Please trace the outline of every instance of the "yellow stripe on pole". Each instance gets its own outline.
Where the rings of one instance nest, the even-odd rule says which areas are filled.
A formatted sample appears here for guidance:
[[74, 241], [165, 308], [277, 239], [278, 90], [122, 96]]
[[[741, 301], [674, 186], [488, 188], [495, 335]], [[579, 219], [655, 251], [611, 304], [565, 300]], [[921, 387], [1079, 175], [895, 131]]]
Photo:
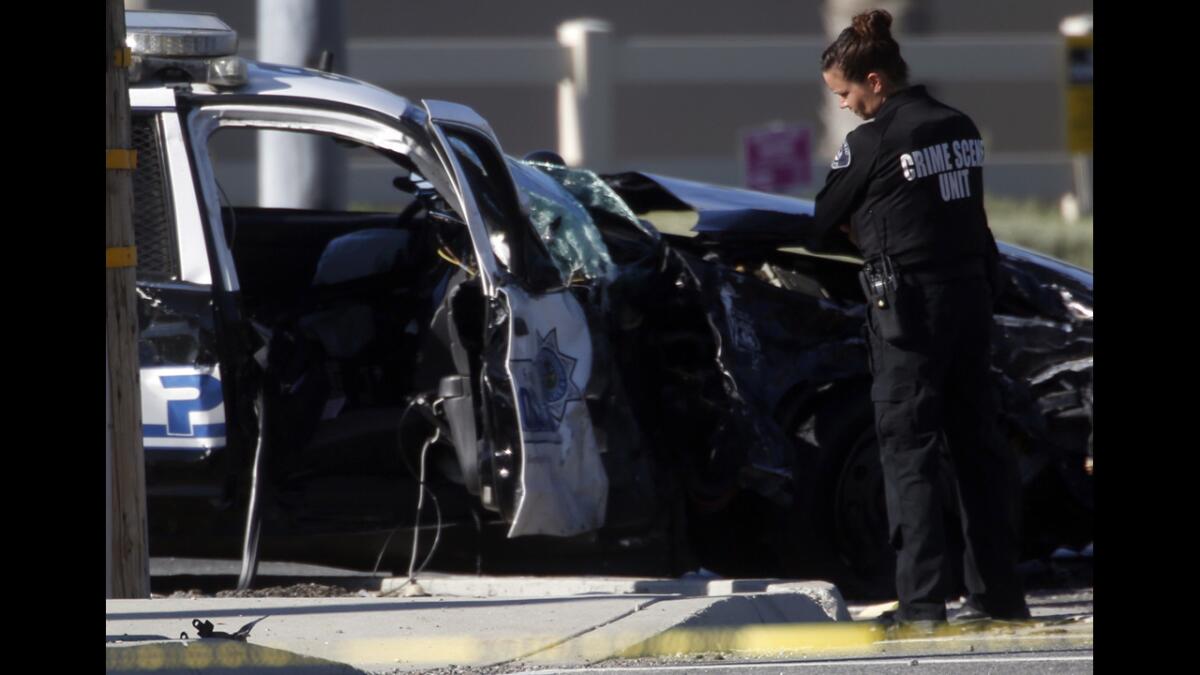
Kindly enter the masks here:
[[137, 154], [136, 150], [128, 149], [106, 149], [106, 170], [134, 170], [137, 166]]
[[1066, 38], [1067, 57], [1066, 100], [1067, 145], [1069, 152], [1077, 154], [1088, 154], [1093, 152], [1093, 37], [1089, 34], [1080, 36], [1071, 36]]
[[127, 268], [136, 266], [136, 247], [131, 246], [129, 247], [111, 247], [106, 249], [106, 268]]
[[114, 52], [114, 65], [119, 68], [129, 68], [132, 63], [131, 49], [127, 47], [115, 49]]

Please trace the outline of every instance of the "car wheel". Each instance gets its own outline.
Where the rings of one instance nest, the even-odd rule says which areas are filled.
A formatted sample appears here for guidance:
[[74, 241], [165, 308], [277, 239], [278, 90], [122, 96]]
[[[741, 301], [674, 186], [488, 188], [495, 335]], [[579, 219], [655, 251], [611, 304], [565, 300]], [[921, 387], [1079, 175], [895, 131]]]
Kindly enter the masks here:
[[833, 547], [844, 569], [840, 583], [844, 592], [855, 597], [884, 599], [895, 597], [894, 585], [896, 558], [888, 540], [888, 529], [883, 477], [878, 443], [873, 429], [868, 428], [859, 435], [846, 451], [844, 461], [834, 480], [831, 498], [831, 535]]
[[[829, 398], [814, 416], [801, 410], [791, 410], [783, 418], [791, 436], [798, 439], [808, 437], [808, 448], [817, 445], [821, 450], [810, 471], [798, 471], [796, 475], [809, 475], [815, 478], [800, 489], [812, 490], [814, 498], [806, 508], [813, 508], [813, 528], [818, 540], [804, 545], [823, 549], [819, 563], [798, 572], [832, 580], [846, 598], [858, 600], [887, 600], [896, 598], [895, 584], [896, 554], [890, 544], [880, 451], [874, 428], [874, 409], [865, 389], [849, 389]], [[961, 544], [956, 510], [946, 509], [947, 547], [958, 549]], [[952, 468], [947, 458], [941, 472], [945, 495], [956, 494]]]
[[[839, 582], [849, 596], [865, 599], [894, 599], [895, 595], [896, 554], [890, 543], [882, 467], [878, 442], [873, 429], [868, 429], [862, 433], [847, 451], [830, 498], [832, 511], [831, 536], [833, 545], [843, 567], [843, 577]], [[941, 491], [947, 500], [943, 510], [943, 528], [948, 555], [957, 558], [962, 552], [961, 522], [955, 497], [957, 489], [953, 466], [948, 457], [943, 457], [940, 471]], [[948, 584], [961, 590], [961, 572], [953, 567]]]

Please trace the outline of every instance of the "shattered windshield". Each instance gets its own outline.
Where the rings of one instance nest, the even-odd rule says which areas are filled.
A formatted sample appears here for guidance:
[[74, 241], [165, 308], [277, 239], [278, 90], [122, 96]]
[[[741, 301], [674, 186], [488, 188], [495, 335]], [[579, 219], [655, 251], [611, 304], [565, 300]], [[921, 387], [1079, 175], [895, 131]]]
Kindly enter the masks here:
[[637, 218], [612, 190], [591, 171], [572, 169], [545, 163], [520, 161], [508, 158], [510, 169], [518, 188], [528, 199], [531, 221], [549, 251], [554, 262], [566, 279], [578, 274], [590, 279], [609, 278], [613, 267], [613, 262], [600, 233], [586, 207], [599, 208], [628, 219], [637, 226]]

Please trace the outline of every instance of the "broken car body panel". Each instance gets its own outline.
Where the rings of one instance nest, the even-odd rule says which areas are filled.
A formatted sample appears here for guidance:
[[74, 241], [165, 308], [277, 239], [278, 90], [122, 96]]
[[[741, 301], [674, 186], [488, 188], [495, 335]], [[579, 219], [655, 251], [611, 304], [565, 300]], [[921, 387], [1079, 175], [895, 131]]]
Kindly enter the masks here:
[[[530, 280], [529, 289], [546, 285], [527, 277], [535, 275], [528, 261], [542, 259], [535, 247], [541, 240], [511, 228], [529, 224], [520, 215], [517, 202], [504, 199], [517, 196], [504, 156], [489, 126], [470, 109], [446, 102], [425, 101], [431, 125], [451, 168], [469, 226], [475, 236], [487, 235], [486, 242], [505, 241], [507, 248], [481, 266], [485, 295], [490, 296], [488, 325], [493, 326], [501, 315], [507, 328], [505, 359], [507, 385], [505, 415], [492, 414], [492, 420], [517, 414], [516, 443], [494, 448], [499, 454], [517, 452], [517, 458], [504, 458], [515, 466], [497, 468], [499, 473], [519, 469], [519, 485], [511, 515], [510, 536], [541, 534], [567, 536], [593, 530], [604, 524], [607, 484], [588, 410], [581, 399], [591, 374], [592, 354], [589, 328], [577, 301], [556, 278], [558, 289], [530, 293], [520, 282]], [[484, 372], [497, 373], [499, 364], [486, 362], [502, 355], [494, 346], [486, 351]], [[481, 174], [491, 180], [490, 190], [481, 189]], [[503, 274], [496, 263], [503, 263], [508, 271]], [[456, 134], [469, 131], [475, 138]], [[508, 228], [498, 226], [507, 220]]]
[[[861, 331], [864, 318], [862, 299], [851, 278], [862, 260], [856, 255], [810, 254], [805, 247], [830, 248], [807, 231], [811, 202], [785, 197], [756, 200], [741, 191], [629, 172], [604, 178], [641, 213], [684, 206], [699, 214], [692, 238], [670, 237], [672, 247], [700, 259], [695, 268], [712, 265], [700, 287], [706, 290], [705, 309], [720, 329], [727, 352], [720, 355], [746, 396], [757, 397], [759, 415], [771, 415], [793, 429], [809, 429], [800, 441], [821, 445], [811, 432], [820, 406], [798, 407], [796, 401], [814, 397], [810, 385], [860, 387], [869, 376]], [[1005, 285], [996, 304], [993, 345], [996, 381], [1007, 426], [1022, 436], [1020, 457], [1027, 487], [1050, 465], [1077, 503], [1092, 507], [1091, 483], [1083, 474], [1083, 457], [1091, 454], [1092, 273], [1002, 242], [998, 244]], [[1083, 545], [1090, 539], [1091, 515], [1064, 524], [1043, 536]], [[774, 307], [768, 300], [778, 288], [788, 291]], [[1030, 524], [1026, 530], [1037, 531], [1040, 524]], [[798, 413], [803, 419], [784, 420]]]
[[573, 535], [597, 529], [603, 525], [609, 486], [587, 407], [583, 399], [592, 371], [592, 344], [583, 310], [571, 295], [562, 292], [531, 297], [519, 288], [502, 289], [510, 305], [526, 309], [523, 315], [509, 320], [509, 371], [515, 392], [521, 431], [521, 494], [509, 536], [532, 534]]
[[142, 400], [143, 445], [148, 452], [166, 451], [203, 453], [226, 445], [225, 413], [209, 288], [182, 283], [141, 281], [138, 286], [139, 354]]

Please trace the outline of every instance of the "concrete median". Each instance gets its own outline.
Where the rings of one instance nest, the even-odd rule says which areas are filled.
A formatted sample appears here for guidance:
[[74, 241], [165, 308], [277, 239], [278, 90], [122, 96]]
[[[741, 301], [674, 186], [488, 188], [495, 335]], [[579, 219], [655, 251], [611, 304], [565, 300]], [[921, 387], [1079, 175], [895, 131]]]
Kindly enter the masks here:
[[[419, 578], [425, 597], [389, 597], [405, 580], [383, 579], [377, 591], [339, 598], [167, 598], [106, 601], [106, 656], [114, 671], [139, 671], [137, 657], [123, 657], [118, 652], [161, 646], [160, 662], [167, 665], [197, 644], [243, 644], [211, 640], [173, 641], [185, 630], [192, 639], [191, 619], [212, 620], [215, 630], [231, 633], [254, 618], [269, 617], [254, 627], [248, 639], [249, 645], [325, 662], [303, 664], [305, 671], [343, 664], [373, 672], [455, 665], [487, 665], [514, 661], [560, 665], [579, 665], [656, 648], [654, 640], [686, 631], [691, 635], [708, 635], [715, 645], [727, 643], [732, 628], [833, 625], [854, 626], [839, 591], [829, 583], [764, 580], [494, 577], [432, 576]], [[243, 667], [270, 667], [283, 658], [274, 653], [261, 664], [244, 658]]]

